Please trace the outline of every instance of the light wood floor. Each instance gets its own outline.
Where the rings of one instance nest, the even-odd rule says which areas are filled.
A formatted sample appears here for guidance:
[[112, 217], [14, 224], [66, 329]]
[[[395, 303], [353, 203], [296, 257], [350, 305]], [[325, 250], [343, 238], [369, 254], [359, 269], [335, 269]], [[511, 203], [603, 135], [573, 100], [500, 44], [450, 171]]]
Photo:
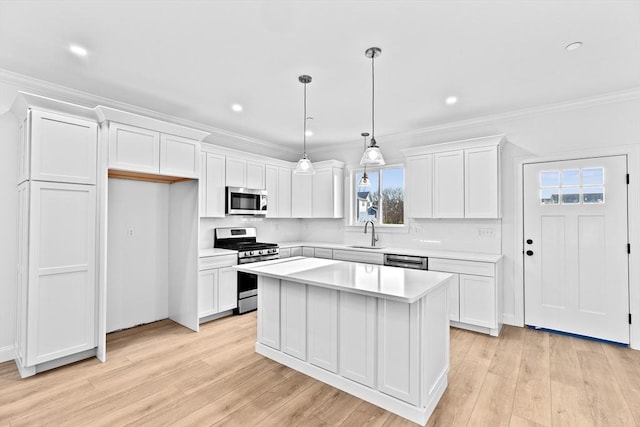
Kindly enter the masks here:
[[[252, 425], [275, 426], [301, 425], [384, 426], [415, 425], [401, 418], [260, 356], [253, 351], [256, 333], [255, 313], [222, 319], [202, 325], [201, 332], [196, 334], [168, 320], [111, 334], [108, 338], [108, 362], [103, 364], [94, 358], [21, 380], [12, 361], [0, 365], [0, 425], [111, 426], [127, 425], [148, 426]], [[640, 351], [515, 327], [504, 327], [500, 339], [457, 329], [451, 329], [451, 367], [448, 389], [429, 421], [428, 426], [636, 426], [640, 423]]]

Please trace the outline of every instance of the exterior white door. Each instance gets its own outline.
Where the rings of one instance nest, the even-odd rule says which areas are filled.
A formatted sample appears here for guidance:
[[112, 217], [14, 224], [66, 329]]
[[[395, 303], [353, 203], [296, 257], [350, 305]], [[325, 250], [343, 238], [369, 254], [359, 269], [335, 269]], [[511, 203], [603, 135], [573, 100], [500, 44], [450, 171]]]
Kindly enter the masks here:
[[524, 166], [524, 236], [525, 324], [623, 343], [629, 343], [629, 302], [627, 236], [627, 156], [606, 157], [528, 164]]

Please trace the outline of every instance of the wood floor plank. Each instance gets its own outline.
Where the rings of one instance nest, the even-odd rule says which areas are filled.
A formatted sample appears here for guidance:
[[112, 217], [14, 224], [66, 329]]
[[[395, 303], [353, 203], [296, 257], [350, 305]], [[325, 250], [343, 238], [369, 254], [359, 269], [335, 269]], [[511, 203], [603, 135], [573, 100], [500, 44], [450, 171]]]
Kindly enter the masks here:
[[550, 376], [549, 333], [530, 329], [526, 329], [522, 355], [513, 405], [513, 415], [543, 426], [551, 426], [551, 393]]
[[602, 352], [582, 351], [578, 351], [578, 355], [584, 378], [585, 378], [585, 386], [590, 408], [591, 408], [596, 426], [633, 426], [637, 425], [616, 380], [611, 367], [609, 365], [603, 349]]
[[[280, 426], [410, 426], [415, 424], [255, 353], [256, 312], [241, 316], [232, 316], [203, 324], [198, 334], [167, 320], [109, 334], [107, 338], [107, 362], [103, 364], [93, 358], [24, 379], [19, 378], [14, 362], [0, 363], [0, 427], [44, 425], [67, 426], [127, 425], [138, 426], [251, 425]], [[498, 338], [459, 329], [451, 329], [451, 366], [447, 389], [429, 421], [428, 426], [600, 426], [638, 426], [640, 385], [640, 352], [592, 341], [505, 326]], [[550, 416], [549, 423], [542, 415], [546, 406]], [[548, 403], [542, 391], [549, 385]]]

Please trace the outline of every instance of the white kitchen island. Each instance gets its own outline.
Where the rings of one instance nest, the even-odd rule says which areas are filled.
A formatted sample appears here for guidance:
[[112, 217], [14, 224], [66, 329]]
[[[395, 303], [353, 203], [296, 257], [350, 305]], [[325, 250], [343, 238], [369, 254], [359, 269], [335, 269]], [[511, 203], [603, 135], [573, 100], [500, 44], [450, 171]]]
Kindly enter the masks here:
[[450, 274], [316, 258], [296, 257], [237, 266], [238, 270], [258, 275], [258, 331], [256, 352], [369, 402], [420, 424], [425, 424], [446, 389], [449, 366], [449, 333], [448, 290]]

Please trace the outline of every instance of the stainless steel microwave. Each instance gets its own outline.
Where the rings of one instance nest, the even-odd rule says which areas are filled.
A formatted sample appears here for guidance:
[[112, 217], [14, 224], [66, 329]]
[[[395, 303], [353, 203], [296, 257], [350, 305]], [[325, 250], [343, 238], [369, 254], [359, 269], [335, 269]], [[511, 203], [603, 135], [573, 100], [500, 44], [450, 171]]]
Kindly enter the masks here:
[[237, 187], [226, 187], [226, 214], [233, 215], [266, 215], [267, 211], [267, 191], [259, 189], [252, 189]]

